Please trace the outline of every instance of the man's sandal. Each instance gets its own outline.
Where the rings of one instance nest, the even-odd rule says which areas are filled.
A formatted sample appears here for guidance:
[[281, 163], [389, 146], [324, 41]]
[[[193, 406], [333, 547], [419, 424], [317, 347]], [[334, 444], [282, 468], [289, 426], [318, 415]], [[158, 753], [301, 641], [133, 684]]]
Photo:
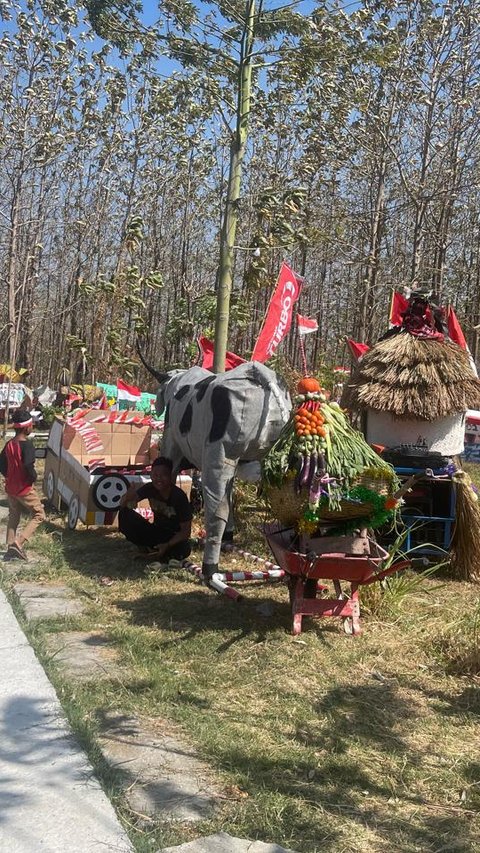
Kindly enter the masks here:
[[10, 555], [7, 559], [18, 559], [26, 561], [29, 560], [24, 550], [17, 543], [13, 543], [8, 547], [7, 554], [4, 556]]

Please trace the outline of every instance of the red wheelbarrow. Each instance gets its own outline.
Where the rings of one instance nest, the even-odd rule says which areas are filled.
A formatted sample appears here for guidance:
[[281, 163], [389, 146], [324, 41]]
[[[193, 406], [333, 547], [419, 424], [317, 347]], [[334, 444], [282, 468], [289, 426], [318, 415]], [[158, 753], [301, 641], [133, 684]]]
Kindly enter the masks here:
[[[287, 574], [293, 621], [292, 632], [295, 636], [301, 633], [303, 616], [330, 616], [342, 618], [345, 633], [356, 635], [361, 633], [360, 615], [359, 586], [371, 584], [408, 567], [411, 561], [399, 560], [382, 569], [382, 565], [389, 557], [388, 552], [366, 535], [366, 531], [360, 531], [359, 535], [334, 537], [324, 536], [316, 538], [299, 537], [292, 528], [285, 529], [278, 521], [263, 526], [263, 532], [278, 563]], [[316, 598], [317, 593], [325, 594], [328, 589], [320, 580], [332, 580], [337, 598]], [[342, 592], [341, 581], [351, 584], [349, 595]]]

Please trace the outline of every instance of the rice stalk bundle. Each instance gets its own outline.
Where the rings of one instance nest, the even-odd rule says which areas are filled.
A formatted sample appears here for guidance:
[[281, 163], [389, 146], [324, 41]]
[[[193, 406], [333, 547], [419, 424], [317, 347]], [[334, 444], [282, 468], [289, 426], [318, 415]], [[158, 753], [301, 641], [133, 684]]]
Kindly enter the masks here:
[[474, 581], [480, 579], [480, 508], [477, 494], [473, 491], [471, 477], [465, 471], [458, 471], [453, 477], [456, 495], [456, 517], [454, 534], [451, 545], [451, 565], [454, 576], [459, 580]]

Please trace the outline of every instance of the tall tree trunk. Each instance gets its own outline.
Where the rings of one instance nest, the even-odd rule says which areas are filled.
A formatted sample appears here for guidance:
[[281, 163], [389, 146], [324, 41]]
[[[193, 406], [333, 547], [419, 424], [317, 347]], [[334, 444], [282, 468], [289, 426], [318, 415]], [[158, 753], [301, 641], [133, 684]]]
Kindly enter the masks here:
[[11, 207], [10, 226], [10, 235], [8, 251], [8, 270], [7, 275], [8, 297], [8, 335], [9, 345], [8, 350], [10, 363], [14, 366], [15, 362], [17, 345], [16, 338], [16, 324], [17, 316], [16, 312], [18, 252], [19, 232], [20, 222], [19, 224], [20, 201], [22, 182], [22, 175], [20, 169], [15, 185]]
[[227, 346], [230, 300], [233, 276], [235, 235], [237, 226], [242, 170], [248, 136], [248, 131], [251, 97], [252, 53], [254, 38], [255, 12], [255, 0], [247, 0], [244, 30], [242, 40], [240, 61], [236, 121], [236, 128], [231, 142], [229, 172], [224, 218], [220, 240], [220, 260], [219, 264], [213, 371], [217, 373], [224, 371]]

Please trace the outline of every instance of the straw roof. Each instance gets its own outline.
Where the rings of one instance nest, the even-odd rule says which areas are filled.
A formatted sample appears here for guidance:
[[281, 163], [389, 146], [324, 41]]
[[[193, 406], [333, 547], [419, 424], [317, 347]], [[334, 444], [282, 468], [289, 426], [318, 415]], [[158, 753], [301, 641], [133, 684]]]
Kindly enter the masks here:
[[363, 356], [343, 394], [342, 405], [354, 410], [369, 408], [389, 412], [396, 416], [431, 421], [447, 416], [464, 412], [468, 409], [480, 409], [480, 382], [473, 373], [468, 354], [456, 344], [448, 340], [441, 341], [418, 338], [406, 332], [401, 332], [377, 343]]

